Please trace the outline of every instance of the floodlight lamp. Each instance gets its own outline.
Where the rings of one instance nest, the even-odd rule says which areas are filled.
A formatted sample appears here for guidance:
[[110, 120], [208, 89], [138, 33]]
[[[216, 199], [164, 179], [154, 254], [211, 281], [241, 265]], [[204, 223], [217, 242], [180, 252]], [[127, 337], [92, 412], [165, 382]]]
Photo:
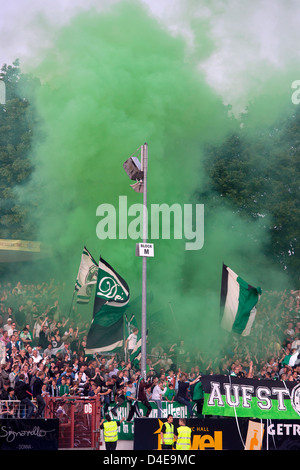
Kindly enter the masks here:
[[137, 157], [131, 157], [125, 161], [123, 165], [123, 167], [131, 180], [143, 180], [143, 171], [141, 171], [141, 166], [140, 162]]

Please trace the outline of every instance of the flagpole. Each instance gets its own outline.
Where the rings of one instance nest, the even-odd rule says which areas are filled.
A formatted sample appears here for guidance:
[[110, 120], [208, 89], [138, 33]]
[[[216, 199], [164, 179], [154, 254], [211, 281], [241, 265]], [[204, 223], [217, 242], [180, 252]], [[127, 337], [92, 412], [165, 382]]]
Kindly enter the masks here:
[[[147, 256], [143, 256], [142, 265], [142, 320], [141, 337], [142, 341], [141, 348], [141, 375], [146, 381], [146, 351], [147, 329], [147, 318], [146, 320], [147, 312]], [[148, 223], [147, 204], [147, 181], [148, 159], [148, 144], [146, 143], [141, 146], [141, 162], [143, 174], [143, 243], [147, 242]]]

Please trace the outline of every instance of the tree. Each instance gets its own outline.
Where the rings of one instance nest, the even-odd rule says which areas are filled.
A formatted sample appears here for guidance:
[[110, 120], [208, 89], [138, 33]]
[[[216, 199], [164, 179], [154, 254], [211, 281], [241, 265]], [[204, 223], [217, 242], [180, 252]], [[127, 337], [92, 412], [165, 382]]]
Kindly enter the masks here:
[[6, 85], [6, 103], [0, 106], [0, 196], [1, 203], [0, 208], [0, 238], [25, 239], [34, 239], [33, 225], [30, 221], [29, 213], [32, 208], [32, 198], [28, 196], [25, 200], [20, 197], [18, 189], [28, 181], [32, 173], [33, 169], [30, 152], [36, 121], [35, 113], [28, 96], [24, 96], [26, 89], [28, 94], [38, 85], [38, 81], [27, 75], [22, 74], [19, 66], [19, 62], [15, 61], [11, 66], [4, 65], [1, 70], [0, 78]]
[[233, 211], [246, 219], [266, 218], [266, 231], [270, 236], [270, 242], [266, 248], [266, 255], [284, 270], [298, 286], [300, 262], [299, 254], [300, 210], [299, 190], [300, 182], [300, 110], [294, 106], [290, 110], [289, 115], [269, 128], [261, 129], [255, 133], [255, 139], [247, 131], [241, 128], [240, 132], [230, 136], [220, 147], [211, 147], [207, 150], [205, 160], [205, 167], [210, 180], [207, 188], [199, 193], [199, 198], [209, 206], [216, 203], [220, 204], [222, 200], [230, 203]]

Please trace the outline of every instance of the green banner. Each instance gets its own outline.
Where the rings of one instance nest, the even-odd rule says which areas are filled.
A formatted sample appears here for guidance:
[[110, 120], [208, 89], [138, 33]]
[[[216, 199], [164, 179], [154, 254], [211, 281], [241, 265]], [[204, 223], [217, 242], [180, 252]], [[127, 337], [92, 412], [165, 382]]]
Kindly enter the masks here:
[[278, 380], [260, 380], [240, 378], [235, 376], [210, 375], [201, 377], [204, 393], [204, 398], [203, 415], [217, 415], [233, 417], [243, 417], [263, 419], [300, 419], [300, 384], [297, 382], [286, 382]]

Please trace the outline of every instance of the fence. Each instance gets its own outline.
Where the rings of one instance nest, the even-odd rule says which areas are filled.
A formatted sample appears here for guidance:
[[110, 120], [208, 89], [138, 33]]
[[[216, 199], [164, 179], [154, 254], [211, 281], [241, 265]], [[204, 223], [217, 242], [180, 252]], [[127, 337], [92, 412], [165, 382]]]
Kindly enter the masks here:
[[45, 397], [46, 404], [44, 418], [59, 418], [59, 449], [63, 448], [68, 449], [77, 448], [99, 449], [100, 445], [100, 430], [101, 406], [99, 397], [65, 397], [61, 398], [55, 397]]

